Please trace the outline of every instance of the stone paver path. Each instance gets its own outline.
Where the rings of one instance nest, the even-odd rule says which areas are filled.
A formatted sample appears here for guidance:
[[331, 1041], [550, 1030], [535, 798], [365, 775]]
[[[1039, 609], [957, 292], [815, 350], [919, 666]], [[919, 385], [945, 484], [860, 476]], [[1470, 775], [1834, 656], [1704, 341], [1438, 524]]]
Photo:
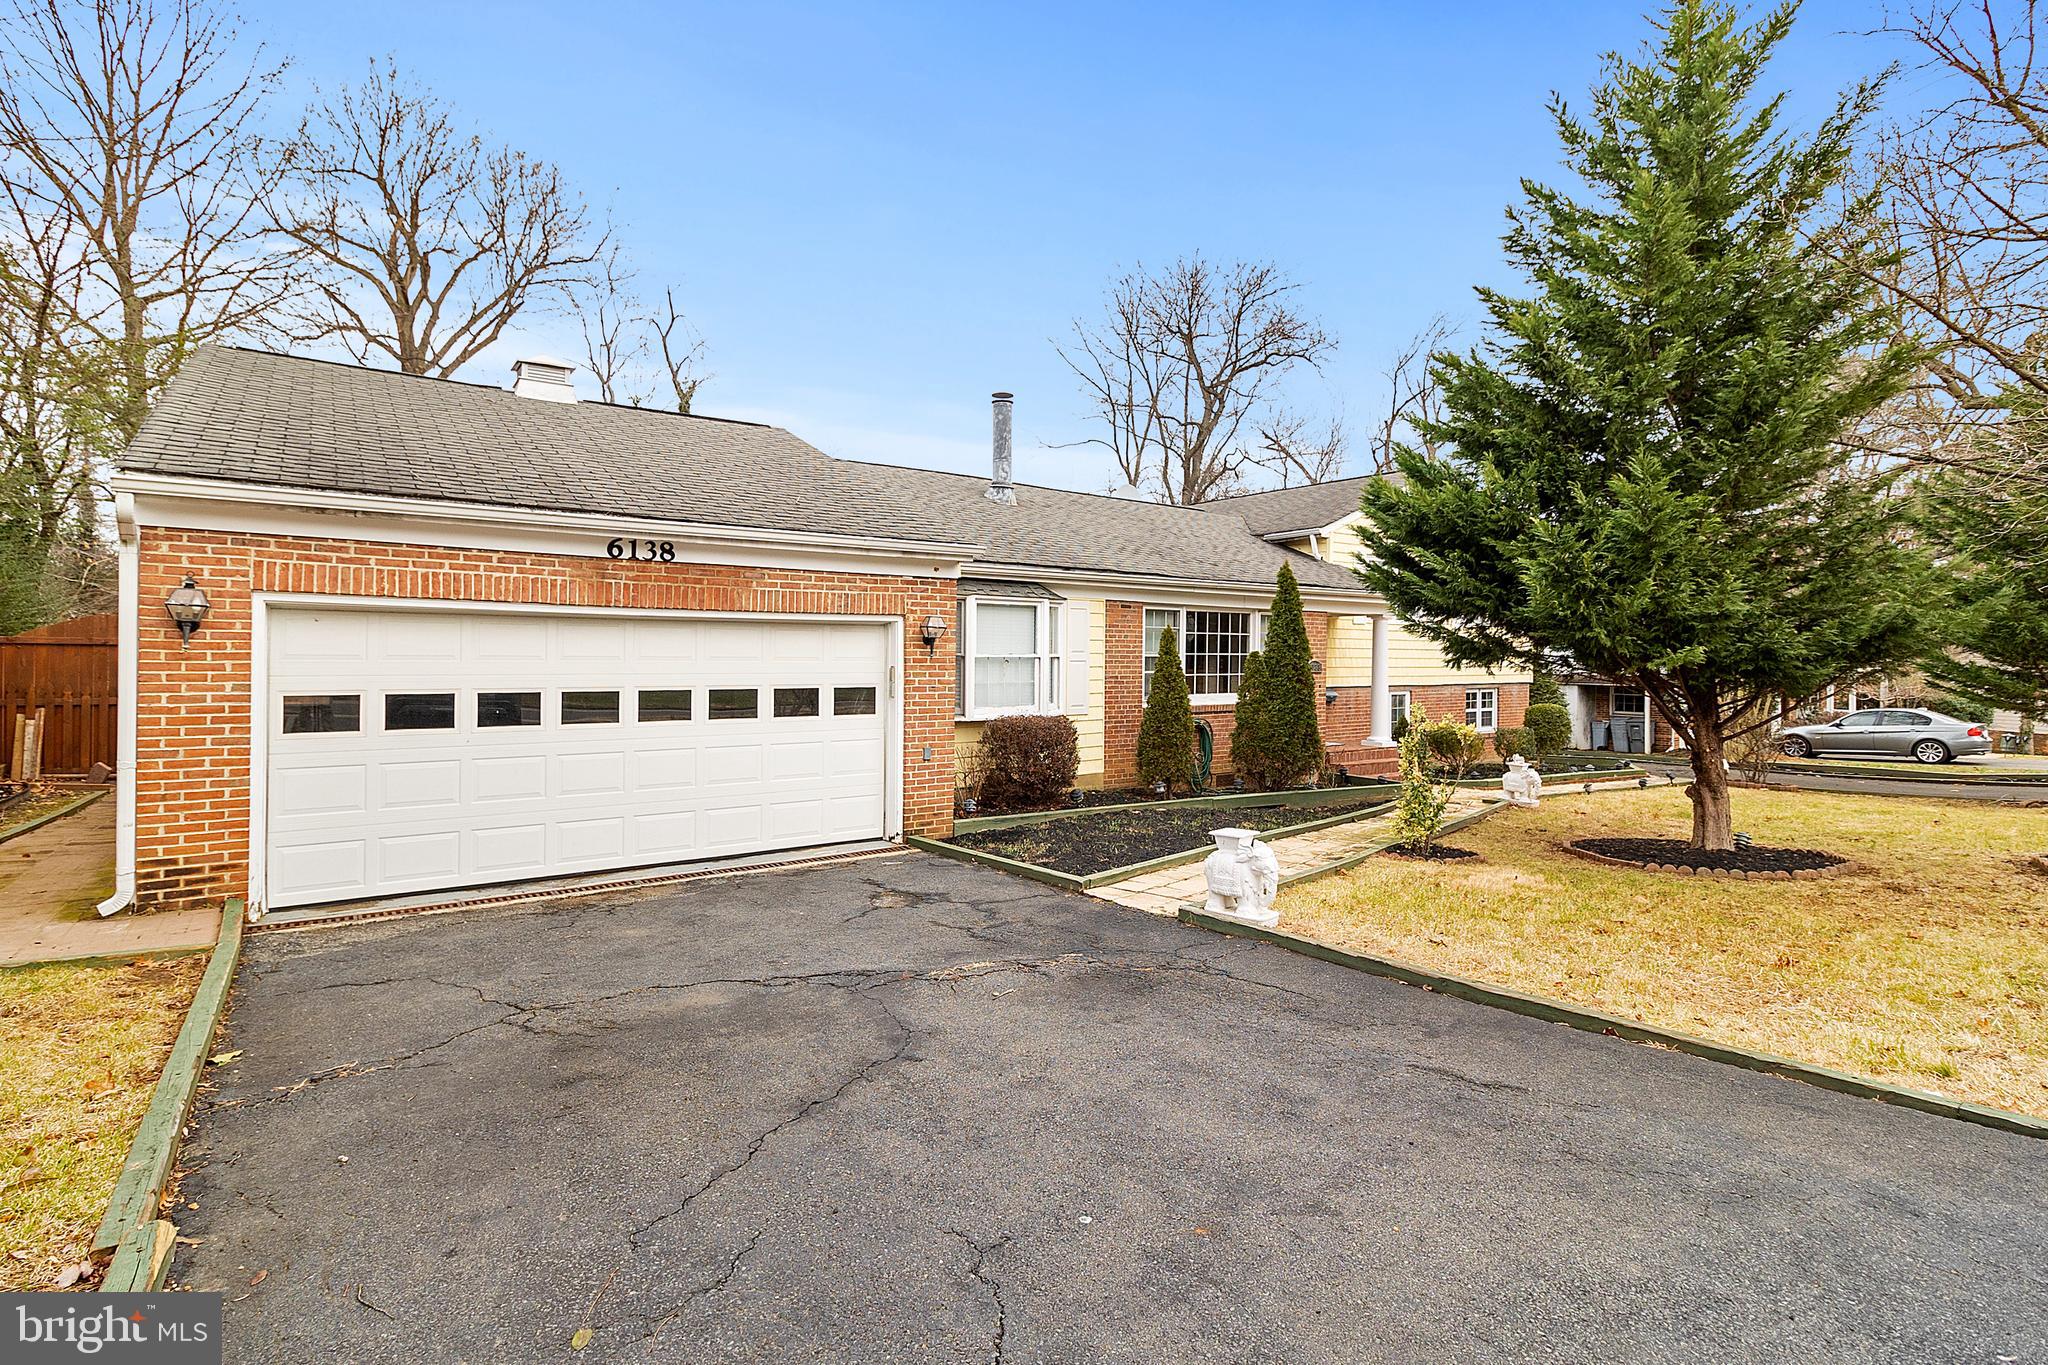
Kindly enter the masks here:
[[[1355, 855], [1388, 838], [1393, 817], [1390, 813], [1276, 840], [1271, 843], [1283, 880]], [[1092, 888], [1088, 894], [1131, 908], [1162, 915], [1177, 915], [1183, 905], [1203, 902], [1206, 892], [1203, 864], [1198, 861], [1146, 873], [1116, 884]], [[1495, 799], [1494, 794], [1474, 791], [1458, 793], [1449, 809], [1449, 819], [1471, 813]], [[1220, 815], [1218, 828], [1226, 827], [1227, 821]]]
[[115, 799], [111, 794], [78, 811], [0, 845], [0, 967], [84, 957], [148, 952], [212, 945], [218, 932], [218, 911], [209, 907], [144, 915], [125, 913], [102, 920], [94, 907], [113, 890]]

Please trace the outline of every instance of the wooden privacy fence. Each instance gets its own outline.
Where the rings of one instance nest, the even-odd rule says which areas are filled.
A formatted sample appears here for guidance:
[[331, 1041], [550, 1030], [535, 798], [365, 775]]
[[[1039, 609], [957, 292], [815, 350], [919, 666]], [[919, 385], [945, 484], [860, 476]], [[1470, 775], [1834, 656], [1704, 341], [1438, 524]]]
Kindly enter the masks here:
[[0, 763], [6, 764], [6, 777], [15, 778], [13, 743], [18, 715], [34, 719], [39, 709], [43, 714], [40, 774], [45, 776], [83, 774], [100, 761], [114, 767], [116, 759], [117, 651], [115, 614], [109, 613], [57, 623], [0, 640]]

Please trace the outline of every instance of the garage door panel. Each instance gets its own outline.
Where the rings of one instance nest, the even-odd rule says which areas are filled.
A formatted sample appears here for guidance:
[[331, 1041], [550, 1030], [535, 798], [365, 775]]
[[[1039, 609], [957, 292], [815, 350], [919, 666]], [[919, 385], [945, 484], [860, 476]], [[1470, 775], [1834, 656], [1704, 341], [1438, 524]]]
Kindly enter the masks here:
[[365, 890], [369, 887], [366, 840], [355, 839], [304, 844], [275, 850], [271, 853], [271, 873], [275, 884], [289, 888], [296, 901], [337, 897]]
[[360, 762], [289, 769], [272, 786], [271, 797], [273, 813], [284, 820], [297, 817], [367, 814], [368, 768]]
[[476, 800], [487, 802], [546, 798], [547, 760], [543, 754], [514, 757], [480, 758], [472, 761]]
[[462, 837], [456, 830], [420, 834], [385, 836], [377, 841], [380, 879], [393, 882], [443, 881], [457, 877], [461, 872], [460, 857]]
[[523, 664], [536, 668], [544, 666], [548, 658], [550, 637], [549, 623], [544, 619], [496, 614], [466, 619], [464, 628], [468, 635], [468, 658], [495, 665]]
[[565, 797], [588, 796], [620, 796], [624, 794], [626, 758], [622, 752], [563, 753], [558, 760], [559, 768], [558, 794]]
[[[643, 617], [590, 619], [534, 613], [278, 610], [271, 613], [267, 835], [267, 903], [282, 906], [750, 852], [884, 834], [889, 765], [885, 716], [866, 711], [859, 694], [887, 698], [887, 633], [877, 625]], [[454, 694], [454, 729], [384, 730], [387, 694]], [[563, 692], [618, 692], [616, 721], [563, 724]], [[710, 691], [734, 688], [758, 698], [758, 715], [711, 719]], [[283, 734], [285, 695], [322, 699], [293, 708], [294, 723], [308, 732]], [[540, 694], [538, 702], [479, 701], [483, 693]], [[641, 691], [661, 692], [644, 721], [636, 702]], [[784, 707], [818, 714], [775, 716], [778, 689]], [[853, 689], [838, 715], [833, 688]]]
[[602, 817], [593, 819], [561, 821], [556, 824], [559, 841], [559, 855], [563, 861], [574, 863], [617, 858], [625, 853], [625, 824], [621, 817]]
[[696, 817], [694, 810], [681, 810], [637, 816], [632, 827], [637, 851], [654, 858], [682, 858], [695, 849]]
[[547, 867], [547, 827], [542, 824], [521, 824], [476, 830], [471, 836], [474, 868], [481, 875], [500, 878], [541, 871]]
[[759, 782], [763, 770], [763, 746], [757, 743], [708, 745], [703, 751], [703, 785], [714, 786]]
[[705, 845], [712, 849], [724, 849], [736, 845], [754, 845], [763, 837], [762, 810], [758, 803], [732, 806], [714, 807], [704, 812]]
[[821, 777], [825, 772], [826, 746], [822, 739], [777, 743], [770, 746], [768, 752], [767, 777], [772, 781], [785, 781]]
[[420, 812], [436, 809], [459, 809], [462, 804], [462, 766], [459, 760], [450, 759], [387, 763], [379, 767], [380, 784], [379, 811], [397, 811]]
[[636, 791], [643, 793], [659, 793], [694, 787], [697, 780], [697, 753], [694, 747], [638, 749], [633, 755], [635, 768], [634, 783]]
[[767, 834], [773, 839], [795, 843], [818, 841], [824, 834], [823, 802], [814, 799], [770, 803], [767, 809]]
[[859, 837], [859, 832], [878, 826], [883, 820], [883, 804], [880, 796], [868, 795], [832, 797], [824, 803], [825, 832], [832, 837]]
[[424, 663], [458, 664], [462, 658], [464, 633], [462, 618], [427, 615], [394, 615], [380, 619], [372, 633], [372, 639], [379, 657], [386, 661], [416, 665]]

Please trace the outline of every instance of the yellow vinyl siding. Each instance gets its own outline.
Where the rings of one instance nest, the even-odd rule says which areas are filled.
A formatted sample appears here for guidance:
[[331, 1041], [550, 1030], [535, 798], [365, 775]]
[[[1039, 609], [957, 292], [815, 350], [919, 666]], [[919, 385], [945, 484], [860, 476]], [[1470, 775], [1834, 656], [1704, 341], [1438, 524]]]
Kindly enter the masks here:
[[[1499, 673], [1483, 670], [1458, 670], [1447, 663], [1436, 646], [1412, 633], [1398, 619], [1390, 622], [1388, 645], [1389, 683], [1395, 690], [1411, 686], [1452, 685], [1478, 681], [1499, 682], [1528, 681], [1527, 671]], [[1371, 685], [1371, 628], [1369, 618], [1337, 617], [1332, 624], [1329, 655], [1329, 685], [1343, 687]], [[1317, 534], [1317, 546], [1322, 559], [1351, 567], [1363, 548], [1357, 532], [1363, 517], [1354, 513]], [[1289, 547], [1307, 553], [1310, 543], [1304, 538]]]
[[[1087, 607], [1089, 614], [1089, 694], [1087, 714], [1069, 714], [1076, 727], [1079, 764], [1076, 784], [1085, 787], [1100, 787], [1104, 768], [1105, 700], [1106, 604], [1103, 600], [1070, 598], [1068, 603]], [[955, 726], [956, 773], [964, 771], [979, 743], [984, 722], [960, 721]]]

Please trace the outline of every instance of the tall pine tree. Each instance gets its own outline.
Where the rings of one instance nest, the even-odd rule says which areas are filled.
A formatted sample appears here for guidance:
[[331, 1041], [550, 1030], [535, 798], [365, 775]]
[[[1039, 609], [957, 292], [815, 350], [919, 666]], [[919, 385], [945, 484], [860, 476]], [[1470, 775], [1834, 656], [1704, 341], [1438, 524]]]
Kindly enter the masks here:
[[1899, 514], [1881, 479], [1860, 473], [1840, 439], [1905, 383], [1916, 356], [1891, 342], [1891, 321], [1866, 272], [1883, 260], [1869, 199], [1840, 204], [1855, 131], [1875, 107], [1875, 85], [1856, 86], [1806, 140], [1778, 128], [1781, 98], [1759, 99], [1758, 79], [1795, 17], [1787, 4], [1746, 28], [1725, 5], [1677, 0], [1640, 58], [1609, 57], [1584, 119], [1553, 98], [1552, 115], [1579, 196], [1529, 180], [1503, 243], [1531, 287], [1525, 297], [1481, 289], [1490, 335], [1474, 353], [1436, 357], [1444, 414], [1424, 432], [1448, 457], [1399, 452], [1400, 479], [1367, 484], [1364, 578], [1458, 665], [1581, 666], [1645, 690], [1691, 748], [1694, 846], [1731, 848], [1732, 820], [1724, 752], [1728, 740], [1769, 718], [1768, 698], [1810, 695], [1832, 679], [1892, 667], [1922, 647], [1913, 597], [1922, 562], [1903, 545]]

